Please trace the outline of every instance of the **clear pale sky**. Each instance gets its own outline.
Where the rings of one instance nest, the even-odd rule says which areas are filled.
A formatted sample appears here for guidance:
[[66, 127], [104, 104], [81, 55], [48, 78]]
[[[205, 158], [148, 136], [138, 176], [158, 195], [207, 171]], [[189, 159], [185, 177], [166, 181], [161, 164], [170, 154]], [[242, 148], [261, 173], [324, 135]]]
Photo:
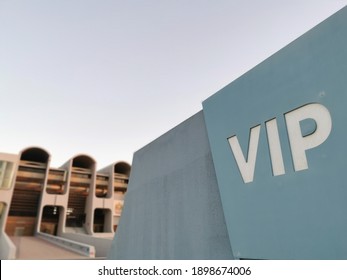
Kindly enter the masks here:
[[88, 154], [96, 160], [99, 169], [121, 159], [131, 163], [134, 152], [202, 109], [201, 102], [347, 4], [347, 0], [214, 0], [158, 0], [128, 1], [106, 0], [0, 0], [0, 125], [1, 129], [0, 152], [17, 153], [28, 146], [41, 146], [51, 153], [52, 167], [58, 167], [76, 154]]

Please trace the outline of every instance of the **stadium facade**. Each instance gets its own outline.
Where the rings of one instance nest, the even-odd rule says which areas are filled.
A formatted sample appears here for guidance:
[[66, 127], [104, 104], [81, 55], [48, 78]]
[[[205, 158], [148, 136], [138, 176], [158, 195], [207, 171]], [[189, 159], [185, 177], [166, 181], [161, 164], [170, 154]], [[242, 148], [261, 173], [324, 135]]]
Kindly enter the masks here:
[[18, 154], [10, 154], [0, 153], [0, 259], [15, 259], [18, 247], [15, 241], [17, 237], [34, 236], [89, 257], [105, 257], [109, 249], [121, 215], [131, 167], [128, 163], [120, 161], [100, 170], [96, 170], [96, 160], [85, 154], [76, 155], [59, 168], [50, 167], [50, 153], [39, 147], [28, 147]]

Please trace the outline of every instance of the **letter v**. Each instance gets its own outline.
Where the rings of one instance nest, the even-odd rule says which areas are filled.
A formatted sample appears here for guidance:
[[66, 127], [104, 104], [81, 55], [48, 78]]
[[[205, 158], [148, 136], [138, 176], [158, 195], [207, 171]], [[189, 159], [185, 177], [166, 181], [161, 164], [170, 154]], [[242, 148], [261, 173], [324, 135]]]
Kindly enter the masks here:
[[261, 125], [251, 128], [250, 133], [248, 149], [247, 157], [247, 161], [246, 161], [236, 135], [229, 138], [228, 137], [228, 141], [234, 156], [240, 172], [243, 179], [244, 183], [248, 183], [253, 181], [258, 145], [259, 141], [260, 129]]

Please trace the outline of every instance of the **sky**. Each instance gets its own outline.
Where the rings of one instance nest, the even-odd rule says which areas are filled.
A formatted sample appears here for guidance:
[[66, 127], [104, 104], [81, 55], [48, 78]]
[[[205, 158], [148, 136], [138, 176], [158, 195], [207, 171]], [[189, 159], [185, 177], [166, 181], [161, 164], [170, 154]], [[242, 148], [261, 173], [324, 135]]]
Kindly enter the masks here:
[[201, 102], [346, 5], [347, 0], [213, 0], [129, 0], [125, 1], [111, 0], [0, 0], [0, 152], [17, 154], [29, 146], [40, 146], [51, 154], [51, 167], [59, 167], [77, 154], [87, 154], [96, 160], [98, 169], [118, 161], [132, 162], [133, 153], [149, 143], [202, 109]]

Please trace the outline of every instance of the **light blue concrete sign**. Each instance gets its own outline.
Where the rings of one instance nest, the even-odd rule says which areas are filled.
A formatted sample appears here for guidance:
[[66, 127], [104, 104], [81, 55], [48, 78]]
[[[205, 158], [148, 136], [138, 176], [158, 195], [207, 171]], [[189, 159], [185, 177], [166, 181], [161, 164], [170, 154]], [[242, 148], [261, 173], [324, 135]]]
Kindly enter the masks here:
[[229, 85], [203, 102], [203, 109], [229, 235], [234, 256], [238, 258], [285, 259], [347, 259], [347, 61], [347, 7], [340, 11]]

